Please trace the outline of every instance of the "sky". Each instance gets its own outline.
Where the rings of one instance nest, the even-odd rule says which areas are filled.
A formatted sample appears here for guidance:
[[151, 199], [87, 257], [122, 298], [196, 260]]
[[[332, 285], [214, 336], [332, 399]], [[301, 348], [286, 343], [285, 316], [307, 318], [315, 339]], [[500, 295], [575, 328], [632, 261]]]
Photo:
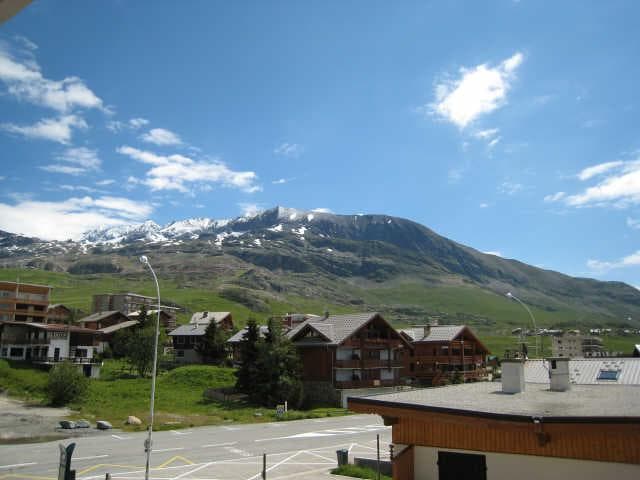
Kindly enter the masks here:
[[160, 224], [191, 217], [232, 218], [279, 205], [306, 210], [321, 209], [339, 214], [378, 213], [412, 219], [447, 237], [477, 249], [572, 275], [640, 284], [640, 30], [640, 3], [633, 1], [431, 1], [221, 2], [38, 0], [0, 27], [0, 229], [48, 239], [79, 238], [87, 228], [152, 220]]

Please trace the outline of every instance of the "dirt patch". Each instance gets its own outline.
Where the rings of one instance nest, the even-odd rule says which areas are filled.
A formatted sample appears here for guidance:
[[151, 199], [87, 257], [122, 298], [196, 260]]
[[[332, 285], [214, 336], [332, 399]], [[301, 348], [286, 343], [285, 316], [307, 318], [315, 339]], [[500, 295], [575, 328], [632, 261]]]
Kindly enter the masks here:
[[66, 408], [55, 408], [32, 405], [0, 395], [0, 444], [51, 440], [70, 436], [57, 430], [58, 422], [70, 414], [70, 410]]

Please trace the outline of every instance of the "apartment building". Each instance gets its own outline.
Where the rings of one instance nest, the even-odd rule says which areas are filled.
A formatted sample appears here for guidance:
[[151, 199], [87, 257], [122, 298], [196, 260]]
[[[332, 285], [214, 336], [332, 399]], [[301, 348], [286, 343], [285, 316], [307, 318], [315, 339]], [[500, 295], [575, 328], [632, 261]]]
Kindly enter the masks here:
[[49, 299], [51, 290], [51, 286], [13, 282], [1, 281], [0, 284], [0, 321], [34, 322], [43, 323], [47, 323], [47, 309], [49, 305]]

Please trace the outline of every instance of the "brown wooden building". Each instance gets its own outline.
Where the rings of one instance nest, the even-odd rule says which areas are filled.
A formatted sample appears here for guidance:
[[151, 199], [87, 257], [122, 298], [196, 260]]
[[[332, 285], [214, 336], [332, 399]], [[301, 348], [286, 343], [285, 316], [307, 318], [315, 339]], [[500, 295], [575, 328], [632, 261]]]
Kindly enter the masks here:
[[411, 342], [411, 354], [404, 357], [405, 361], [403, 375], [418, 383], [435, 386], [447, 383], [457, 377], [465, 381], [485, 380], [488, 375], [486, 367], [487, 356], [490, 352], [467, 326], [461, 325], [427, 325], [401, 330], [401, 334]]
[[47, 309], [47, 323], [53, 323], [62, 324], [67, 323], [71, 320], [73, 316], [73, 312], [69, 308], [62, 304], [51, 304]]
[[51, 287], [42, 285], [1, 281], [0, 284], [0, 321], [16, 321], [46, 323], [47, 311]]
[[392, 425], [393, 457], [393, 479], [398, 480], [464, 479], [468, 480], [503, 479], [534, 480], [597, 479], [614, 477], [618, 480], [640, 479], [640, 397], [635, 386], [609, 385], [573, 385], [566, 391], [551, 391], [548, 385], [527, 384], [523, 391], [511, 394], [503, 392], [498, 382], [479, 382], [438, 388], [430, 388], [364, 398], [349, 398], [348, 406], [353, 412], [381, 414], [386, 425]]
[[326, 382], [337, 389], [363, 388], [399, 385], [403, 383], [401, 372], [403, 365], [403, 356], [409, 349], [409, 343], [378, 313], [364, 313], [360, 314], [334, 315], [326, 317], [310, 317], [287, 334], [299, 353], [303, 367], [303, 381]]

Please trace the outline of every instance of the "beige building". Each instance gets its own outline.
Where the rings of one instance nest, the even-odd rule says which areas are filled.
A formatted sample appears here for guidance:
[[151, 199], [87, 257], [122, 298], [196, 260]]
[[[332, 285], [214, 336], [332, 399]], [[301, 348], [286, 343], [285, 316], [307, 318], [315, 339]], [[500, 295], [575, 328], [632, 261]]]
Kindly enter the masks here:
[[50, 286], [2, 281], [0, 284], [0, 321], [37, 322], [42, 323], [46, 323], [47, 319], [47, 309], [49, 305], [49, 299], [51, 290]]
[[602, 340], [598, 337], [573, 333], [565, 333], [564, 335], [552, 337], [552, 357], [567, 357], [569, 358], [599, 356], [603, 351], [603, 347]]

